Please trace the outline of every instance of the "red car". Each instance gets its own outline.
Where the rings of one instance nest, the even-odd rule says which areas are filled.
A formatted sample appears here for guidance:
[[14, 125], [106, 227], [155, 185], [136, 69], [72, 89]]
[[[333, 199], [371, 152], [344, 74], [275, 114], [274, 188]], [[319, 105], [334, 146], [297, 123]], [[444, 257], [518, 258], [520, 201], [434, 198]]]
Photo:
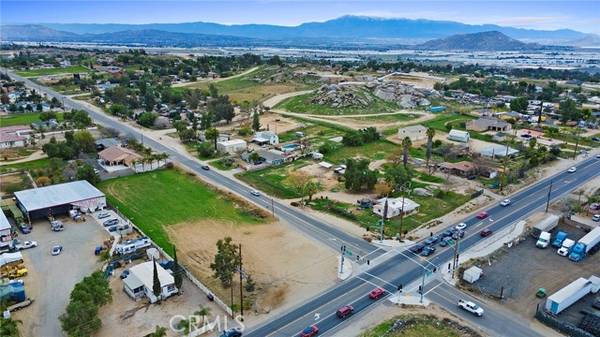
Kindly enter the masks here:
[[490, 215], [486, 212], [484, 211], [480, 213], [477, 216], [478, 219], [484, 219], [488, 217]]
[[342, 319], [345, 318], [353, 313], [353, 307], [349, 305], [346, 305], [337, 310], [336, 315], [340, 318]]
[[379, 299], [385, 292], [385, 290], [381, 288], [374, 288], [369, 294], [369, 298], [375, 300]]
[[481, 237], [486, 237], [490, 236], [493, 232], [493, 231], [489, 229], [485, 229], [481, 231], [480, 234]]
[[317, 335], [319, 331], [317, 325], [312, 325], [307, 327], [301, 332], [300, 336], [303, 337], [312, 337]]

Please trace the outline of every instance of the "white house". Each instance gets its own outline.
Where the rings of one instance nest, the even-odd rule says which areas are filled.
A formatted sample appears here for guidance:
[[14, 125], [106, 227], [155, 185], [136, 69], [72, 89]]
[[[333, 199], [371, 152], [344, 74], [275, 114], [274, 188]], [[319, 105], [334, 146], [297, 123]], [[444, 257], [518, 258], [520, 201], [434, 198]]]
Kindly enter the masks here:
[[470, 139], [470, 135], [469, 132], [465, 131], [458, 130], [452, 129], [449, 133], [447, 137], [447, 139], [454, 141], [466, 143], [468, 143]]
[[374, 213], [380, 216], [383, 216], [386, 201], [387, 199], [388, 207], [387, 214], [386, 218], [388, 219], [399, 215], [402, 213], [407, 214], [412, 212], [417, 211], [420, 206], [419, 204], [410, 199], [406, 198], [398, 197], [400, 198], [385, 198], [379, 199], [373, 207], [373, 213]]
[[[153, 261], [148, 261], [129, 268], [129, 274], [123, 281], [124, 291], [131, 297], [136, 300], [143, 298], [146, 295], [152, 304], [159, 300], [153, 293], [153, 277], [154, 265]], [[161, 287], [161, 299], [164, 299], [176, 294], [178, 290], [174, 282], [174, 277], [157, 263], [156, 265], [158, 277]]]
[[279, 143], [279, 139], [277, 134], [271, 131], [260, 131], [255, 133], [254, 137], [252, 138], [252, 142], [262, 145], [266, 144], [275, 145]]
[[222, 141], [218, 141], [217, 144], [217, 150], [222, 153], [235, 154], [244, 151], [247, 147], [247, 142], [241, 139], [230, 139], [232, 140]]
[[413, 142], [414, 142], [427, 139], [427, 128], [421, 125], [412, 125], [414, 126], [409, 126], [402, 128], [401, 127], [398, 131], [398, 137], [399, 139], [403, 139], [407, 137]]
[[17, 147], [23, 147], [27, 145], [27, 141], [31, 132], [30, 127], [26, 126], [10, 126], [6, 127], [0, 128], [0, 149], [12, 148]]

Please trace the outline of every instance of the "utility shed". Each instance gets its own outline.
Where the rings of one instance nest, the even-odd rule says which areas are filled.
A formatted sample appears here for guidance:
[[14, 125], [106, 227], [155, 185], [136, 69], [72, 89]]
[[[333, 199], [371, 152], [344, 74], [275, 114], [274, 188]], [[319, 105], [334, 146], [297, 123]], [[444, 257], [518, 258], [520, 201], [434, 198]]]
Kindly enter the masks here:
[[571, 283], [550, 296], [548, 298], [546, 302], [545, 309], [553, 314], [557, 315], [574, 303], [591, 292], [596, 293], [600, 288], [600, 278], [596, 276], [592, 276], [588, 279], [584, 278], [579, 278]]
[[463, 280], [471, 284], [477, 281], [481, 276], [483, 272], [479, 267], [473, 266], [464, 271], [463, 276]]
[[18, 206], [28, 218], [29, 222], [33, 219], [42, 218], [47, 216], [67, 213], [72, 209], [78, 209], [84, 212], [90, 212], [106, 207], [106, 198], [103, 192], [84, 180], [19, 191], [14, 193]]

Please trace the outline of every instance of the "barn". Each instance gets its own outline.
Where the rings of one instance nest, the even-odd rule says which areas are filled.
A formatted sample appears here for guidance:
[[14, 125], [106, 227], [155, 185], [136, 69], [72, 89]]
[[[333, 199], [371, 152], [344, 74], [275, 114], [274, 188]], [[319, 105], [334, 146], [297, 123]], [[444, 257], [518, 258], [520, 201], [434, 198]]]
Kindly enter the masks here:
[[14, 193], [16, 199], [17, 205], [27, 217], [30, 223], [34, 219], [44, 218], [50, 215], [54, 216], [67, 213], [70, 210], [77, 209], [83, 212], [90, 212], [106, 207], [106, 197], [102, 192], [85, 180], [77, 181], [20, 191]]

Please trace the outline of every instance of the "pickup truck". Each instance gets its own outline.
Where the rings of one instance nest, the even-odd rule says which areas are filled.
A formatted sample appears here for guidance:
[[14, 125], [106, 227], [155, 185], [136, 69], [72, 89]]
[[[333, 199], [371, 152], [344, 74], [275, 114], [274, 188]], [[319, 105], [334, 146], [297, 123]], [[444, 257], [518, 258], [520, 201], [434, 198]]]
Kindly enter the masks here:
[[469, 301], [467, 301], [460, 299], [458, 302], [458, 307], [475, 315], [479, 317], [483, 317], [484, 311], [481, 307], [474, 303]]

